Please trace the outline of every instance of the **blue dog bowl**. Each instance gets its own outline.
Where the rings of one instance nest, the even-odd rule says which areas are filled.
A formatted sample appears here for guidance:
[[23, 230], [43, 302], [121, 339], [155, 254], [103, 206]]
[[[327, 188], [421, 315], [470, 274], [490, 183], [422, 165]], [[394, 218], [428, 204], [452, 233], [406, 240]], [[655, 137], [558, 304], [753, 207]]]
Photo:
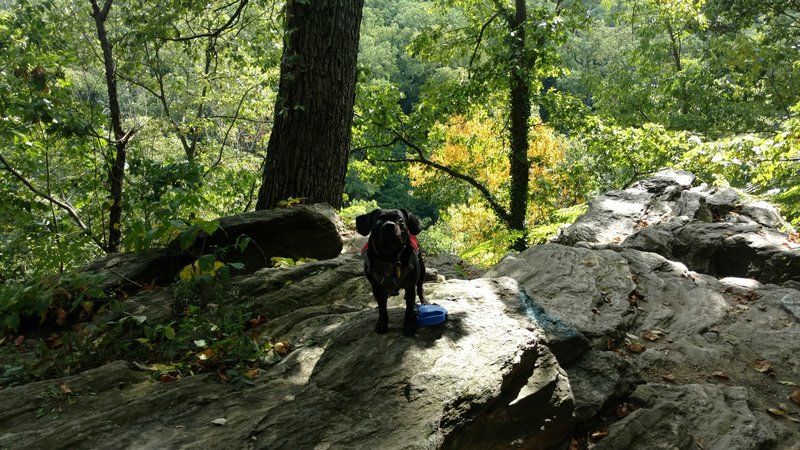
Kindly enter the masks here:
[[442, 306], [435, 304], [418, 305], [416, 305], [417, 315], [417, 324], [420, 326], [434, 326], [443, 323], [447, 317], [447, 310]]

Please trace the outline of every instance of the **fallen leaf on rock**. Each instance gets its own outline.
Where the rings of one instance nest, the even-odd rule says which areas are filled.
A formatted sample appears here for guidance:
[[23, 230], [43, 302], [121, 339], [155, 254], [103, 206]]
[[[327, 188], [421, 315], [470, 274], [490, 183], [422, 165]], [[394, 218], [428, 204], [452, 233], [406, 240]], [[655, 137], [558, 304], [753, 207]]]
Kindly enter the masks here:
[[789, 381], [779, 381], [779, 384], [786, 386], [799, 387], [800, 387], [799, 385], [793, 382]]
[[226, 424], [227, 420], [228, 419], [223, 418], [219, 418], [211, 421], [211, 423], [215, 425], [222, 426]]
[[712, 372], [712, 377], [724, 380], [730, 380], [730, 377], [722, 371]]
[[626, 342], [625, 347], [628, 350], [634, 353], [641, 353], [645, 351], [646, 350], [646, 346], [638, 342], [633, 341], [635, 342]]
[[786, 411], [780, 409], [774, 408], [768, 408], [767, 411], [769, 414], [775, 417], [779, 417], [780, 418], [785, 417], [786, 413]]
[[671, 374], [667, 374], [667, 375], [662, 376], [662, 379], [667, 382], [672, 383], [676, 382], [675, 381], [675, 376]]
[[572, 438], [570, 441], [568, 446], [568, 450], [580, 450], [584, 448], [586, 448], [586, 444], [585, 439]]
[[170, 382], [174, 381], [178, 379], [178, 377], [166, 373], [162, 373], [158, 378], [160, 382]]
[[252, 328], [254, 328], [266, 322], [266, 317], [259, 315], [258, 316], [254, 318], [249, 320], [249, 323]]
[[625, 417], [637, 409], [639, 409], [636, 406], [629, 402], [625, 402], [619, 405], [618, 405], [615, 411], [615, 416], [618, 418], [623, 418]]
[[629, 294], [628, 301], [630, 305], [635, 307], [638, 306], [640, 301], [644, 300], [644, 295], [637, 291], [634, 291]]
[[791, 401], [798, 405], [800, 405], [800, 390], [795, 390], [789, 397]]
[[607, 436], [608, 436], [609, 432], [605, 430], [600, 430], [591, 433], [590, 438], [593, 441], [597, 441]]
[[282, 341], [275, 343], [273, 347], [275, 351], [281, 355], [285, 355], [287, 354], [289, 350], [289, 346], [288, 341]]
[[652, 341], [657, 341], [661, 339], [665, 336], [665, 333], [661, 331], [657, 330], [647, 330], [643, 333], [642, 337], [647, 340]]
[[800, 423], [800, 418], [795, 417], [790, 415], [787, 415], [786, 418], [788, 420], [795, 423]]
[[69, 395], [73, 393], [72, 391], [66, 383], [61, 383], [60, 387], [60, 391], [62, 395]]
[[259, 373], [260, 372], [258, 368], [248, 369], [244, 374], [245, 376], [250, 379], [254, 379], [258, 377]]
[[197, 354], [198, 359], [202, 361], [206, 361], [214, 357], [215, 351], [209, 348], [202, 351]]
[[25, 340], [25, 336], [23, 335], [19, 335], [15, 340], [15, 345], [19, 347], [23, 344]]
[[761, 359], [763, 360], [756, 360], [751, 363], [751, 367], [752, 367], [757, 371], [763, 373], [768, 373], [772, 372], [773, 368], [773, 364], [771, 362]]

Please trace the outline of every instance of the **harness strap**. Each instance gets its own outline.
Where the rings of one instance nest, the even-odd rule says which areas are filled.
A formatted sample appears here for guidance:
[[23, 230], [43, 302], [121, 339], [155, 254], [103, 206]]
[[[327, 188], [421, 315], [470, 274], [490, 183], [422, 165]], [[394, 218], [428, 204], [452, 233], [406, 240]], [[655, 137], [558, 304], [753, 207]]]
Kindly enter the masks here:
[[[416, 269], [417, 261], [409, 261], [405, 268], [401, 270], [401, 265], [399, 258], [403, 251], [401, 250], [398, 256], [398, 260], [394, 265], [395, 270], [385, 273], [382, 272], [378, 273], [372, 271], [372, 265], [369, 255], [369, 239], [362, 248], [361, 253], [365, 260], [365, 271], [380, 279], [375, 280], [385, 289], [390, 287], [392, 292], [398, 292], [406, 277], [410, 274], [412, 270]], [[413, 258], [416, 259], [419, 254], [419, 244], [416, 236], [409, 234], [409, 246], [412, 250]]]

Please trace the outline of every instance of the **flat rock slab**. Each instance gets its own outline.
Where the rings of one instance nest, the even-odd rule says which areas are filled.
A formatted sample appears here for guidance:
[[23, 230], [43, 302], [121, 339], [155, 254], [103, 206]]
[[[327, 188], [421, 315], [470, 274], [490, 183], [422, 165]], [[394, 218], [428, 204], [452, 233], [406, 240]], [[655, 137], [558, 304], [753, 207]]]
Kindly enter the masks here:
[[547, 448], [564, 441], [572, 428], [574, 404], [567, 376], [542, 341], [544, 332], [523, 310], [518, 284], [508, 277], [494, 280], [453, 281], [429, 286], [429, 299], [449, 309], [449, 320], [441, 326], [420, 329], [415, 339], [401, 336], [402, 307], [390, 307], [390, 333], [378, 336], [373, 330], [377, 314], [374, 310], [349, 311], [336, 305], [310, 307], [307, 315], [300, 310], [276, 319], [272, 325], [295, 348], [287, 357], [257, 377], [255, 386], [235, 390], [207, 375], [189, 377], [163, 384], [119, 362], [64, 379], [29, 384], [0, 391], [0, 448], [265, 448], [274, 449], [335, 448], [506, 448], [513, 442], [533, 448]]
[[507, 276], [517, 279], [534, 301], [543, 307], [548, 314], [560, 318], [588, 337], [611, 336], [629, 326], [635, 318], [628, 299], [636, 286], [632, 280], [627, 260], [616, 252], [609, 250], [595, 250], [552, 244], [547, 244], [531, 248], [517, 255], [509, 255], [486, 273], [487, 277]]
[[631, 397], [631, 401], [642, 407], [609, 428], [607, 437], [599, 441], [594, 448], [599, 450], [620, 449], [638, 450], [663, 449], [686, 449], [697, 448], [722, 450], [772, 448], [776, 443], [776, 436], [766, 424], [770, 419], [755, 413], [748, 407], [748, 392], [745, 388], [700, 384], [679, 386], [661, 385], [647, 385], [639, 387]]

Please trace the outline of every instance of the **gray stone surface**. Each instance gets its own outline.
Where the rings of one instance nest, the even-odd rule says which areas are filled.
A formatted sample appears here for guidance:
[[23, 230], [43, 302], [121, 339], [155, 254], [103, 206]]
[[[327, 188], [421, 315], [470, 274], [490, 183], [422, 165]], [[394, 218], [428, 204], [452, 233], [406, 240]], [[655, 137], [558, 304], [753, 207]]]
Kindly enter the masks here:
[[[121, 361], [65, 379], [46, 381], [0, 390], [0, 448], [284, 448], [611, 449], [739, 449], [782, 450], [800, 448], [800, 406], [788, 399], [800, 386], [800, 259], [798, 248], [783, 232], [785, 224], [771, 207], [732, 190], [708, 187], [686, 172], [666, 171], [594, 200], [588, 212], [554, 242], [507, 256], [479, 280], [433, 278], [425, 287], [428, 299], [449, 309], [449, 320], [441, 326], [421, 329], [413, 340], [399, 332], [403, 314], [402, 298], [390, 298], [390, 333], [378, 336], [372, 330], [378, 314], [354, 242], [348, 254], [289, 268], [261, 270], [232, 277], [218, 303], [239, 305], [270, 320], [255, 330], [260, 339], [287, 339], [293, 351], [276, 365], [265, 368], [255, 385], [237, 391], [208, 375], [190, 376], [172, 383], [161, 383]], [[98, 321], [136, 314], [152, 324], [171, 321], [175, 287], [136, 293]], [[429, 266], [450, 278], [458, 278], [456, 258], [431, 258]], [[64, 383], [74, 394], [59, 402], [43, 394]], [[145, 257], [129, 261], [141, 268], [155, 263]]]
[[[421, 329], [414, 339], [402, 336], [395, 324], [394, 332], [378, 336], [372, 329], [377, 314], [371, 309], [346, 307], [330, 296], [328, 304], [294, 308], [293, 312], [272, 320], [263, 333], [289, 341], [294, 349], [287, 357], [258, 377], [256, 385], [239, 390], [214, 381], [211, 375], [189, 377], [170, 383], [160, 383], [120, 361], [73, 377], [0, 390], [0, 447], [7, 448], [373, 448], [508, 448], [514, 442], [534, 448], [547, 448], [564, 443], [572, 429], [574, 404], [568, 378], [543, 342], [544, 332], [520, 305], [521, 293], [516, 282], [509, 278], [441, 282], [430, 287], [428, 297], [449, 310], [449, 320], [442, 326]], [[69, 400], [62, 403], [38, 398], [49, 386], [63, 384], [71, 389]], [[400, 324], [403, 313], [402, 306], [390, 307], [390, 323]], [[36, 420], [37, 411], [44, 406], [60, 409]]]
[[773, 448], [776, 443], [776, 436], [767, 425], [768, 419], [753, 412], [748, 405], [749, 394], [745, 388], [700, 384], [674, 386], [653, 384], [641, 386], [631, 395], [631, 401], [642, 407], [608, 428], [609, 435], [600, 441], [594, 448], [599, 450], [612, 449], [692, 449], [696, 448], [722, 450]]

